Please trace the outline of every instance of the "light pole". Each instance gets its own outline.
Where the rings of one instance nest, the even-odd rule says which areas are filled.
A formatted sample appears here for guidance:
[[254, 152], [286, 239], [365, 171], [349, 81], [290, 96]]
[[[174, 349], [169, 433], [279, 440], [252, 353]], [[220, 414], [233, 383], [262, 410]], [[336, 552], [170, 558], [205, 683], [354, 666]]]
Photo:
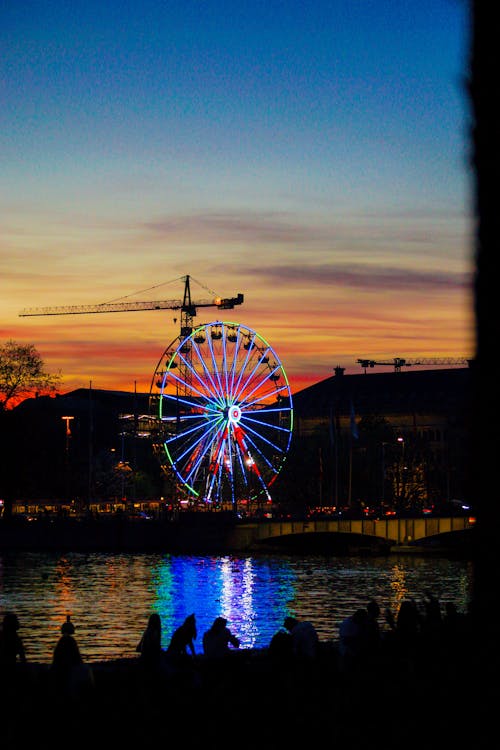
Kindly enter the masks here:
[[66, 495], [69, 496], [69, 454], [70, 442], [72, 434], [71, 429], [71, 422], [74, 418], [74, 416], [67, 415], [60, 417], [65, 423], [65, 487]]
[[405, 465], [404, 467], [405, 455], [405, 442], [403, 436], [398, 436], [397, 441], [401, 447], [401, 454], [399, 463], [398, 480], [398, 503], [400, 508], [404, 499], [405, 492], [404, 473]]
[[382, 454], [381, 452], [382, 458], [381, 464], [382, 472], [382, 478], [381, 499], [381, 505], [383, 509], [385, 502], [385, 449], [387, 444], [384, 440], [381, 444], [382, 448]]
[[61, 418], [64, 422], [65, 420], [66, 428], [65, 432], [66, 438], [66, 454], [68, 454], [69, 450], [69, 446], [72, 433], [71, 432], [71, 422], [74, 418], [74, 416], [62, 416]]

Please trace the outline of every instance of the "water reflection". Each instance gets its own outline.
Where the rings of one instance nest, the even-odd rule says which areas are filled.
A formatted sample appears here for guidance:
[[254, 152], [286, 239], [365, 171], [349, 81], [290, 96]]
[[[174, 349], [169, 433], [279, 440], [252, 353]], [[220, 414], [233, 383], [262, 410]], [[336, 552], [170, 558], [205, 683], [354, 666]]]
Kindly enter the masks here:
[[132, 656], [150, 613], [155, 611], [160, 614], [163, 626], [163, 647], [167, 646], [174, 629], [191, 613], [196, 613], [198, 628], [197, 649], [201, 651], [201, 637], [216, 617], [223, 614], [245, 648], [266, 646], [288, 613], [312, 621], [322, 639], [337, 639], [339, 621], [375, 597], [383, 610], [387, 607], [396, 612], [403, 598], [412, 597], [421, 602], [427, 589], [441, 597], [442, 602], [453, 601], [462, 612], [467, 608], [472, 588], [472, 567], [467, 561], [420, 557], [334, 558], [289, 556], [181, 556], [138, 554], [83, 554], [11, 553], [0, 555], [0, 613], [16, 611], [21, 623], [21, 633], [30, 661], [50, 662], [63, 620], [69, 613], [76, 626], [76, 635], [85, 660], [100, 660]]

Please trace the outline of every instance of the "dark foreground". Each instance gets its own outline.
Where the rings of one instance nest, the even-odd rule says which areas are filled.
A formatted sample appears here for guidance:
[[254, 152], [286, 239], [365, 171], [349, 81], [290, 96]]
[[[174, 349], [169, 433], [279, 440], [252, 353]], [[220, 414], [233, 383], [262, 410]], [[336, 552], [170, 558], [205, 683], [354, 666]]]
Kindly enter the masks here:
[[386, 748], [479, 748], [490, 746], [498, 712], [498, 647], [491, 651], [488, 638], [421, 645], [410, 653], [386, 645], [380, 653], [347, 666], [342, 664], [335, 644], [322, 642], [318, 659], [308, 664], [272, 656], [268, 649], [234, 651], [224, 662], [211, 662], [201, 656], [186, 659], [185, 663], [152, 671], [145, 670], [137, 658], [90, 664], [92, 681], [72, 690], [61, 690], [52, 684], [49, 665], [17, 665], [15, 675], [4, 675], [1, 687], [0, 749], [5, 750], [25, 748], [113, 748], [179, 747], [184, 748]]

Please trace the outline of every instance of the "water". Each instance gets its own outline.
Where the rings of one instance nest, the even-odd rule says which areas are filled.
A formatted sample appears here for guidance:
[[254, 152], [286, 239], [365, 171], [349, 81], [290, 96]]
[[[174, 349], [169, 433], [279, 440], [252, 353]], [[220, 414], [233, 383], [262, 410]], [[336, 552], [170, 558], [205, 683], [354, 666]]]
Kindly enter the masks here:
[[0, 553], [0, 616], [7, 611], [15, 611], [21, 623], [21, 634], [29, 661], [49, 663], [66, 614], [70, 614], [76, 628], [76, 636], [85, 661], [98, 661], [132, 656], [151, 612], [160, 613], [163, 627], [163, 647], [167, 646], [174, 629], [192, 612], [196, 613], [198, 627], [197, 650], [201, 652], [201, 636], [217, 615], [224, 615], [244, 648], [265, 647], [288, 614], [313, 621], [321, 640], [337, 640], [339, 621], [374, 597], [383, 611], [387, 606], [396, 613], [402, 598], [413, 597], [420, 603], [427, 589], [440, 596], [442, 602], [453, 601], [461, 611], [465, 611], [472, 592], [472, 565], [469, 561], [417, 556], [359, 557], [325, 557], [269, 555], [247, 556], [179, 556], [160, 554]]

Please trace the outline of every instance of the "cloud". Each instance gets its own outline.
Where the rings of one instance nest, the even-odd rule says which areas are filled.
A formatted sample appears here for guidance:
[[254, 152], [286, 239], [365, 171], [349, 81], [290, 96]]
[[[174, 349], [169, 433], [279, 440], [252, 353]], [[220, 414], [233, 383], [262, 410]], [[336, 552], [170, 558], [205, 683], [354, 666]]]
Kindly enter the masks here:
[[398, 291], [418, 291], [419, 289], [429, 291], [465, 291], [471, 287], [471, 275], [464, 272], [431, 270], [423, 270], [411, 268], [374, 265], [366, 263], [338, 264], [309, 265], [303, 264], [264, 265], [249, 266], [239, 269], [243, 274], [263, 279], [271, 286], [279, 283], [288, 285], [341, 287], [382, 293], [387, 290]]
[[298, 222], [285, 212], [254, 213], [250, 212], [210, 213], [172, 216], [150, 221], [143, 225], [147, 230], [164, 238], [191, 238], [196, 237], [197, 241], [213, 242], [215, 238], [234, 242], [248, 241], [254, 243], [269, 243], [292, 244], [313, 239], [325, 239], [325, 233], [321, 228], [308, 226]]

